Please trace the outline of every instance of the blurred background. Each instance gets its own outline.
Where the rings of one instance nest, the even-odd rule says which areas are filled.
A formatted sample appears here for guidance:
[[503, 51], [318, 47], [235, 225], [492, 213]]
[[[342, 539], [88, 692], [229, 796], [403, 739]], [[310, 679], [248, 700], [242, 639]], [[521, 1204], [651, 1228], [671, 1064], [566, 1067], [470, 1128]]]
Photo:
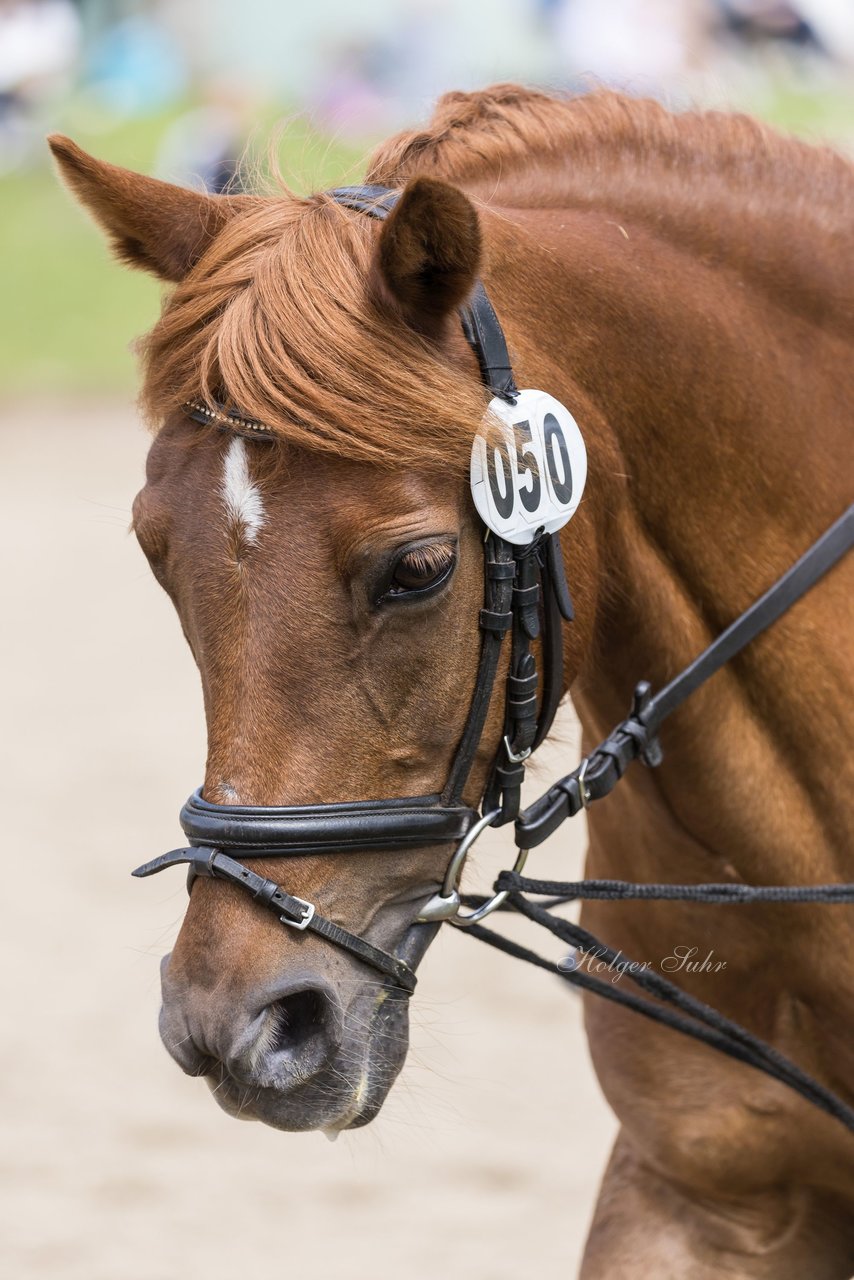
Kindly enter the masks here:
[[[317, 1134], [291, 1135], [237, 1123], [218, 1111], [201, 1082], [182, 1077], [157, 1041], [158, 961], [175, 936], [186, 903], [181, 876], [132, 883], [129, 869], [178, 842], [177, 808], [203, 771], [204, 729], [198, 678], [173, 613], [128, 534], [131, 499], [141, 483], [147, 439], [134, 414], [135, 374], [131, 344], [158, 316], [161, 286], [112, 262], [102, 239], [51, 172], [44, 134], [61, 130], [109, 161], [215, 191], [235, 182], [241, 156], [260, 157], [276, 135], [281, 170], [298, 191], [359, 180], [366, 151], [386, 133], [426, 117], [438, 93], [508, 79], [579, 92], [602, 82], [670, 104], [737, 107], [845, 149], [854, 145], [854, 3], [850, 0], [245, 0], [0, 0], [0, 396], [4, 466], [0, 470], [0, 544], [4, 549], [0, 712], [5, 839], [0, 1104], [5, 1126], [0, 1162], [0, 1275], [11, 1280], [253, 1280], [293, 1273], [329, 1280], [355, 1276], [497, 1280], [574, 1274], [615, 1126], [588, 1062], [578, 999], [560, 983], [445, 929], [422, 966], [407, 1067], [376, 1122], [330, 1146]], [[585, 834], [579, 817], [537, 859], [538, 874], [570, 879], [581, 874]], [[578, 763], [577, 729], [568, 709], [534, 776], [534, 789]], [[511, 852], [499, 838], [477, 858], [470, 887], [488, 885]]]
[[103, 246], [53, 181], [43, 140], [46, 131], [64, 131], [104, 158], [178, 181], [222, 188], [246, 148], [263, 154], [274, 121], [287, 121], [279, 145], [282, 168], [296, 188], [307, 189], [359, 176], [361, 160], [373, 140], [425, 117], [435, 96], [448, 88], [469, 89], [505, 78], [576, 92], [596, 82], [659, 97], [676, 108], [694, 103], [744, 108], [801, 133], [831, 137], [846, 147], [854, 134], [854, 6], [847, 0], [415, 0], [240, 0], [0, 0], [0, 243], [3, 247], [0, 390], [17, 393], [130, 392], [135, 376], [127, 345], [157, 314], [157, 285], [111, 266]]

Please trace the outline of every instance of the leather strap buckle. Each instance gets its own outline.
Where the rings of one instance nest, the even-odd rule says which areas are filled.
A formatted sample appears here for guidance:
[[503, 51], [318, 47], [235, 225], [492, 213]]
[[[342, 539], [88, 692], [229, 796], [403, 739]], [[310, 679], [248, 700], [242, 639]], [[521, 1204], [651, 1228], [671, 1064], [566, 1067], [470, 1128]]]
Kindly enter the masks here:
[[504, 735], [503, 743], [508, 761], [514, 764], [520, 764], [528, 759], [532, 753], [532, 747], [527, 747], [518, 753], [513, 751], [508, 735]]
[[[301, 917], [295, 919], [286, 914], [279, 914], [279, 918], [281, 922], [299, 931], [305, 930], [311, 922], [315, 914], [315, 907], [312, 903], [292, 895], [288, 895], [290, 901], [305, 909]], [[291, 910], [289, 904], [287, 910]]]
[[582, 761], [575, 774], [575, 779], [577, 786], [578, 795], [582, 809], [587, 811], [593, 798], [585, 780], [590, 761], [587, 755]]

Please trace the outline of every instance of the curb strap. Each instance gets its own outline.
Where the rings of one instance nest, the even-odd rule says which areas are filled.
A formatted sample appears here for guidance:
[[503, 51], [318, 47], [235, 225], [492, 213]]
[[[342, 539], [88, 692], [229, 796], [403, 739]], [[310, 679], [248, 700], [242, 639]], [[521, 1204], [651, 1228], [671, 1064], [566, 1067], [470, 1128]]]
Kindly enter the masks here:
[[313, 904], [287, 893], [274, 882], [260, 875], [216, 848], [192, 847], [173, 850], [134, 870], [132, 875], [141, 879], [169, 867], [185, 863], [189, 865], [188, 892], [192, 887], [194, 879], [200, 876], [225, 879], [247, 890], [257, 902], [273, 911], [283, 925], [302, 931], [309, 930], [349, 952], [365, 963], [394, 980], [396, 984], [410, 995], [418, 982], [415, 973], [403, 961], [371, 944], [317, 913]]

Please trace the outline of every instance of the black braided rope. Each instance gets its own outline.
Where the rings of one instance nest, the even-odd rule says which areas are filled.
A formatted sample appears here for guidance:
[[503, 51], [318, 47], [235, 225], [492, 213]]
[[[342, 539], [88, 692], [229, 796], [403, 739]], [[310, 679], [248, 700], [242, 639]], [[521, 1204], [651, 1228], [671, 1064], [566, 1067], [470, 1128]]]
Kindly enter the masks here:
[[588, 880], [568, 882], [531, 879], [511, 871], [500, 872], [495, 891], [503, 890], [553, 898], [554, 903], [578, 900], [673, 900], [706, 903], [750, 903], [761, 902], [854, 903], [854, 883], [796, 886], [759, 886], [731, 883], [689, 885], [636, 883], [618, 880]]
[[[494, 888], [509, 893], [505, 906], [546, 929], [566, 944], [593, 953], [607, 964], [620, 964], [624, 976], [651, 999], [621, 989], [578, 968], [567, 970], [478, 923], [460, 930], [517, 959], [521, 959], [558, 976], [570, 984], [589, 991], [703, 1043], [778, 1080], [854, 1132], [854, 1109], [771, 1045], [652, 970], [643, 967], [602, 942], [578, 924], [551, 914], [549, 909], [522, 896], [526, 893], [552, 897], [550, 906], [579, 899], [618, 900], [674, 900], [710, 903], [791, 902], [854, 902], [854, 885], [789, 886], [705, 885], [645, 885], [619, 881], [600, 880], [560, 882], [527, 879], [514, 872], [502, 872]], [[484, 899], [471, 899], [476, 904]]]

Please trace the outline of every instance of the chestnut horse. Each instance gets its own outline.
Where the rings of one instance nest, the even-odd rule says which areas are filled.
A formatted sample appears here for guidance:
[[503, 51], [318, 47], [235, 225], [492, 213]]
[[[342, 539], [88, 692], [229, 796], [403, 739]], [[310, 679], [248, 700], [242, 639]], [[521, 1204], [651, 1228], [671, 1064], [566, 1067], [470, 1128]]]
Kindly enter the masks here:
[[[429, 125], [380, 146], [367, 179], [404, 191], [382, 226], [324, 196], [203, 196], [98, 162], [61, 137], [51, 141], [64, 178], [106, 231], [122, 259], [176, 285], [144, 347], [144, 405], [157, 429], [133, 523], [144, 553], [175, 605], [202, 676], [209, 740], [204, 797], [222, 803], [291, 804], [433, 793], [443, 784], [474, 687], [483, 588], [481, 534], [465, 476], [487, 398], [455, 313], [481, 274], [506, 331], [519, 384], [546, 389], [570, 407], [590, 452], [586, 499], [561, 536], [577, 617], [564, 631], [567, 680], [590, 748], [623, 716], [640, 675], [659, 688], [796, 560], [850, 502], [851, 411], [854, 395], [854, 171], [848, 161], [735, 115], [683, 114], [605, 93], [568, 101], [508, 86], [443, 99]], [[854, 1267], [854, 1145], [846, 1130], [767, 1077], [604, 1001], [585, 1010], [598, 1080], [622, 1125], [603, 1184], [582, 1268], [585, 1280], [753, 1278], [848, 1280]], [[654, 772], [637, 768], [590, 816], [589, 874], [645, 881], [795, 883], [854, 880], [851, 563], [836, 570], [684, 706], [662, 732], [666, 762]], [[374, 1117], [407, 1053], [406, 1005], [358, 961], [315, 936], [286, 929], [230, 884], [197, 880], [178, 939], [163, 968], [162, 1039], [183, 1070], [215, 1080], [217, 1101], [284, 1129], [354, 1127]], [[681, 944], [725, 958], [726, 970], [680, 973], [681, 984], [778, 1047], [854, 1103], [854, 939], [843, 908], [763, 905], [740, 911], [669, 902], [586, 905], [584, 923], [631, 957], [665, 957]], [[286, 886], [352, 931], [393, 950], [446, 870], [447, 848], [289, 860]], [[180, 406], [223, 398], [276, 433], [271, 445], [194, 424]], [[503, 720], [496, 696], [465, 801], [477, 805]], [[282, 865], [268, 859], [261, 872], [285, 884]]]

